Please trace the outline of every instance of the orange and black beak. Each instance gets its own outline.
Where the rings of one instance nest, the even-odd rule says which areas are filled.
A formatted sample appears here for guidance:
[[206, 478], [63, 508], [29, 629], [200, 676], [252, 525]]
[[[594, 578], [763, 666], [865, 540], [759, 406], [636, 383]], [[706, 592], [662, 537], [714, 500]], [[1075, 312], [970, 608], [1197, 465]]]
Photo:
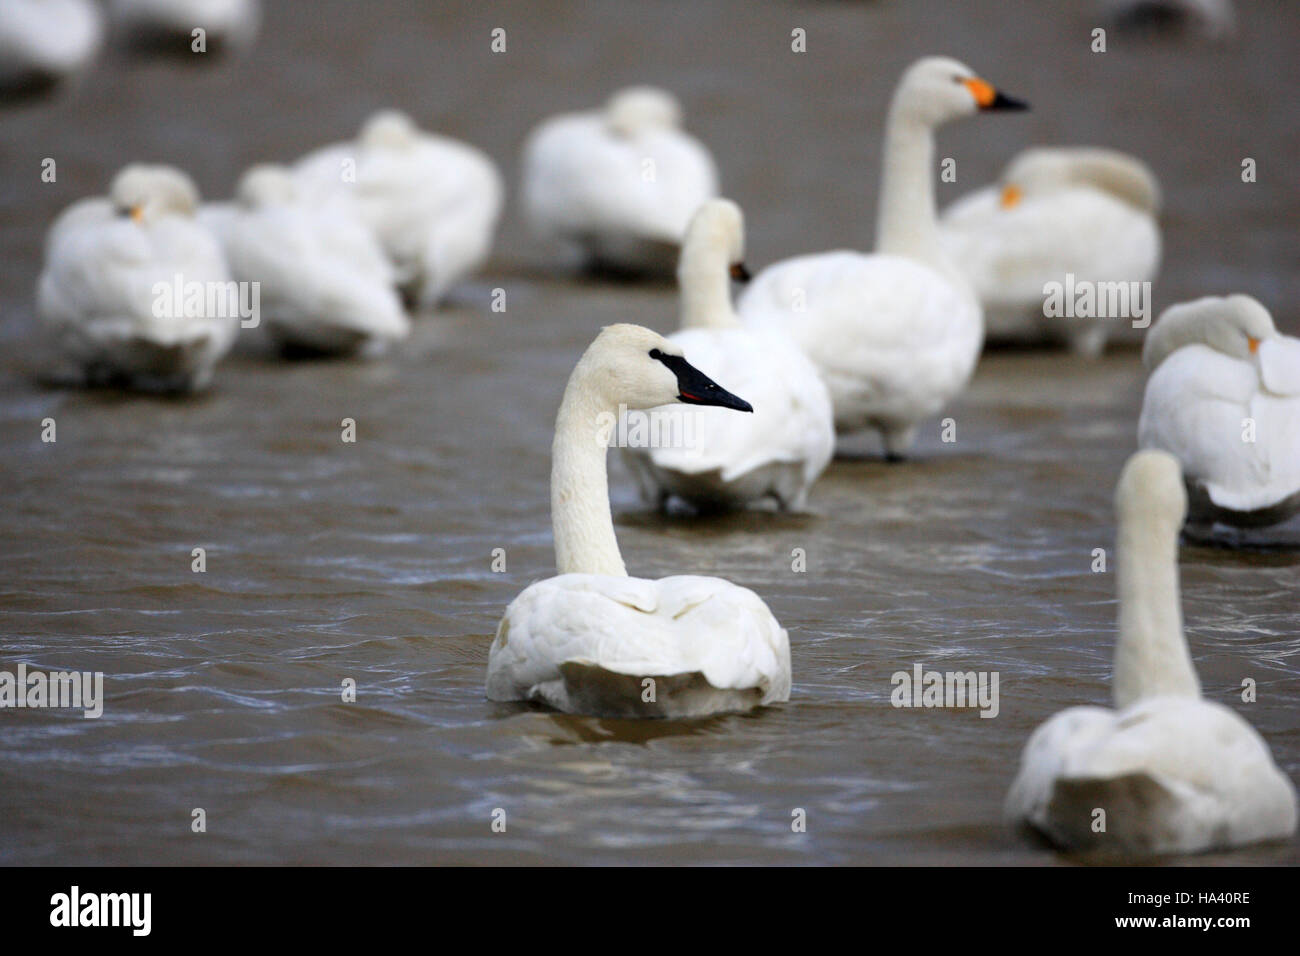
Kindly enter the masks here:
[[131, 220], [137, 224], [143, 222], [143, 207], [140, 205], [135, 205], [130, 208], [128, 213]]
[[731, 265], [730, 270], [730, 278], [738, 282], [747, 283], [753, 277], [743, 262], [738, 262]]
[[1029, 109], [1028, 103], [1007, 95], [982, 79], [971, 77], [961, 81], [971, 93], [982, 111], [1020, 111]]

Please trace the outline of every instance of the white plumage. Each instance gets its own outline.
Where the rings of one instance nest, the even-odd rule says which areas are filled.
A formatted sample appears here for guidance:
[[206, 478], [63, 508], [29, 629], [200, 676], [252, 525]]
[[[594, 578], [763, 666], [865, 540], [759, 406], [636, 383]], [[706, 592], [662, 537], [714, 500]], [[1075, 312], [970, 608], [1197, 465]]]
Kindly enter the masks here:
[[0, 88], [15, 88], [47, 84], [75, 74], [85, 68], [96, 54], [103, 40], [103, 19], [98, 6], [91, 0], [6, 0], [0, 7]]
[[634, 272], [670, 272], [687, 225], [702, 202], [717, 195], [717, 172], [708, 150], [680, 127], [680, 107], [669, 93], [649, 87], [630, 87], [614, 94], [604, 109], [557, 115], [541, 123], [529, 136], [523, 155], [522, 198], [526, 215], [539, 238], [565, 247], [598, 266]]
[[372, 232], [355, 216], [350, 206], [341, 202], [307, 206], [287, 168], [265, 165], [249, 169], [237, 188], [237, 206], [200, 215], [221, 238], [232, 272], [238, 281], [259, 282], [261, 318], [272, 338], [282, 345], [325, 353], [344, 353], [375, 349], [409, 334], [409, 324], [393, 285], [393, 270]]
[[729, 272], [743, 270], [743, 218], [738, 205], [716, 198], [703, 204], [688, 228], [679, 270], [682, 303], [681, 330], [669, 336], [703, 373], [734, 388], [754, 405], [754, 414], [741, 417], [726, 409], [681, 405], [670, 406], [654, 411], [657, 444], [623, 445], [624, 456], [649, 504], [661, 505], [674, 495], [701, 509], [738, 507], [771, 498], [783, 509], [803, 509], [809, 489], [830, 461], [835, 443], [831, 399], [814, 366], [789, 339], [774, 331], [756, 332], [741, 327], [730, 302]]
[[933, 415], [967, 386], [984, 341], [981, 310], [974, 293], [941, 252], [935, 220], [933, 185], [934, 129], [944, 122], [985, 109], [1021, 109], [1023, 105], [998, 92], [958, 61], [930, 56], [914, 63], [904, 74], [894, 94], [887, 122], [876, 253], [867, 255], [844, 251], [796, 257], [765, 269], [740, 299], [738, 309], [745, 324], [752, 329], [782, 329], [814, 362], [831, 392], [837, 430], [847, 432], [869, 427], [881, 432], [887, 457], [899, 458], [913, 445], [917, 423]]
[[[1144, 451], [1132, 456], [1121, 477], [1116, 497], [1119, 525], [1119, 636], [1116, 647], [1114, 693], [1116, 710], [1079, 706], [1056, 714], [1034, 732], [1023, 752], [1019, 773], [1006, 798], [1007, 819], [1029, 825], [1061, 847], [1138, 854], [1190, 853], [1285, 837], [1296, 831], [1295, 787], [1274, 763], [1267, 744], [1247, 722], [1225, 705], [1203, 700], [1182, 629], [1177, 566], [1177, 536], [1186, 511], [1186, 498], [1177, 462], [1164, 452]], [[1104, 829], [1097, 827], [1099, 810], [1104, 811]]]
[[940, 221], [944, 252], [970, 282], [983, 304], [986, 336], [991, 341], [1018, 341], [1044, 338], [1067, 339], [1078, 353], [1099, 354], [1112, 328], [1132, 316], [1080, 318], [1044, 317], [1045, 284], [1052, 282], [1065, 283], [1067, 273], [1087, 282], [1147, 282], [1153, 279], [1160, 263], [1159, 186], [1149, 168], [1136, 158], [1115, 151], [1095, 148], [1033, 148], [1018, 155], [1007, 167], [998, 184], [975, 191], [948, 206]]
[[685, 399], [745, 411], [749, 406], [688, 365], [679, 347], [650, 330], [627, 324], [604, 328], [573, 370], [557, 417], [551, 480], [552, 513], [559, 575], [530, 586], [509, 605], [490, 649], [486, 689], [491, 700], [532, 700], [564, 711], [608, 716], [687, 717], [745, 709], [788, 699], [790, 688], [789, 638], [761, 600], [751, 591], [721, 579], [686, 575], [654, 581], [628, 577], [619, 552], [610, 512], [606, 473], [607, 433], [620, 405], [638, 410]]
[[374, 232], [395, 267], [398, 284], [423, 308], [433, 308], [455, 282], [480, 267], [487, 260], [503, 200], [503, 184], [493, 161], [477, 149], [452, 138], [421, 132], [405, 114], [387, 109], [368, 118], [357, 141], [326, 146], [300, 159], [294, 170], [309, 200], [322, 200], [342, 192], [354, 201], [359, 215]]
[[[199, 194], [187, 176], [169, 167], [133, 165], [125, 168], [114, 178], [108, 198], [82, 200], [65, 210], [52, 226], [46, 244], [46, 264], [38, 283], [38, 313], [67, 358], [81, 369], [90, 384], [122, 383], [146, 390], [169, 391], [206, 387], [218, 360], [230, 349], [239, 327], [238, 303], [225, 296], [234, 290], [218, 240], [194, 220]], [[179, 279], [184, 288], [195, 282], [203, 292], [202, 306], [192, 310], [185, 299], [177, 311], [171, 290]], [[221, 301], [209, 300], [209, 290], [221, 294]]]
[[1249, 296], [1207, 297], [1167, 308], [1149, 332], [1143, 358], [1150, 371], [1138, 428], [1139, 446], [1166, 450], [1180, 460], [1191, 496], [1191, 517], [1197, 524], [1225, 523], [1247, 527], [1278, 523], [1300, 510], [1300, 340], [1278, 333], [1266, 308]]

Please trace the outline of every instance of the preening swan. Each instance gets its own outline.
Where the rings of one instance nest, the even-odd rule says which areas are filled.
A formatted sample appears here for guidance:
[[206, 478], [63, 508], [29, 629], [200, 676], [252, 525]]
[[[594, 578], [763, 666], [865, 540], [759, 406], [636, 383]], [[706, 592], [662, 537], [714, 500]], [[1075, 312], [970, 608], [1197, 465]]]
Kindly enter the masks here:
[[202, 388], [208, 384], [217, 361], [231, 348], [240, 322], [238, 297], [217, 239], [195, 220], [199, 194], [188, 176], [166, 166], [131, 165], [116, 174], [108, 198], [82, 199], [58, 216], [46, 240], [46, 264], [38, 282], [37, 311], [66, 357], [80, 368], [89, 384], [121, 383], [145, 390], [172, 391]]
[[690, 356], [693, 364], [712, 379], [725, 381], [747, 396], [754, 406], [754, 414], [742, 417], [723, 409], [676, 405], [657, 410], [653, 442], [642, 446], [622, 445], [622, 450], [647, 502], [661, 507], [673, 495], [701, 509], [737, 507], [770, 498], [782, 509], [803, 509], [810, 486], [827, 466], [835, 446], [831, 399], [814, 366], [789, 339], [774, 331], [753, 332], [741, 327], [730, 301], [729, 279], [743, 277], [743, 217], [738, 205], [726, 199], [712, 199], [703, 204], [688, 226], [678, 271], [681, 300], [681, 330], [667, 338]]
[[888, 458], [899, 459], [913, 444], [918, 423], [934, 415], [967, 385], [983, 343], [981, 309], [973, 292], [943, 255], [935, 219], [933, 177], [934, 129], [944, 122], [985, 110], [1022, 109], [1025, 105], [999, 92], [958, 61], [929, 56], [907, 68], [893, 96], [886, 127], [876, 251], [873, 255], [841, 251], [795, 257], [765, 269], [742, 296], [737, 309], [749, 329], [781, 329], [790, 335], [817, 366], [833, 398], [836, 428], [843, 433], [868, 427], [880, 430]]
[[[1034, 732], [1023, 752], [1019, 773], [1007, 796], [1005, 811], [1009, 821], [1029, 824], [1062, 848], [1108, 849], [1131, 853], [1191, 853], [1288, 836], [1296, 830], [1296, 792], [1289, 778], [1274, 764], [1267, 744], [1245, 720], [1223, 704], [1203, 700], [1182, 628], [1176, 545], [1186, 510], [1186, 496], [1176, 459], [1161, 451], [1141, 451], [1127, 462], [1117, 487], [1119, 613], [1113, 688], [1115, 711], [1093, 706], [1075, 707], [1056, 714]], [[1104, 831], [1093, 832], [1098, 810], [1104, 811]]]
[[261, 13], [259, 0], [110, 0], [109, 8], [115, 23], [137, 42], [150, 45], [167, 46], [179, 52], [190, 52], [193, 48], [195, 29], [203, 29], [205, 45], [212, 49], [225, 47], [246, 48], [255, 39], [260, 22]]
[[284, 167], [259, 164], [245, 173], [238, 185], [234, 210], [200, 216], [221, 238], [235, 280], [260, 283], [260, 316], [270, 336], [282, 346], [324, 353], [348, 353], [360, 350], [373, 350], [409, 334], [409, 324], [393, 285], [393, 270], [372, 232], [355, 216], [351, 205], [341, 203], [305, 204], [293, 175]]
[[1190, 495], [1192, 523], [1204, 526], [1218, 522], [1245, 527], [1268, 525], [1283, 521], [1300, 510], [1300, 340], [1279, 334], [1268, 311], [1255, 299], [1241, 294], [1224, 297], [1207, 297], [1167, 308], [1148, 332], [1142, 359], [1150, 372], [1138, 428], [1139, 446], [1167, 450], [1181, 462]]
[[1146, 282], [1153, 279], [1159, 266], [1161, 245], [1157, 215], [1160, 204], [1160, 186], [1149, 168], [1139, 160], [1118, 151], [1096, 148], [1033, 148], [1018, 154], [1005, 169], [997, 185], [975, 191], [948, 206], [941, 219], [941, 239], [946, 256], [961, 269], [982, 302], [988, 341], [1066, 339], [1079, 354], [1099, 355], [1113, 324], [1128, 317], [1061, 318], [1044, 316], [1045, 284], [1052, 282], [1065, 283], [1067, 274], [1088, 282]]
[[670, 93], [650, 87], [631, 87], [616, 92], [602, 110], [557, 115], [544, 121], [531, 133], [524, 147], [522, 189], [525, 212], [538, 237], [564, 246], [593, 266], [631, 272], [670, 273], [688, 222], [702, 202], [717, 195], [717, 173], [707, 148], [680, 128], [681, 108]]
[[616, 541], [607, 489], [606, 456], [610, 432], [620, 408], [648, 409], [676, 402], [750, 411], [750, 406], [689, 365], [679, 345], [636, 325], [621, 324], [605, 327], [581, 357], [568, 382], [556, 420], [551, 479], [551, 504], [558, 576], [532, 584], [508, 606], [490, 650], [486, 687], [490, 700], [534, 700], [563, 711], [609, 716], [688, 717], [745, 709], [789, 699], [791, 677], [788, 636], [755, 593], [721, 579], [689, 575], [650, 580], [628, 577]]
[[408, 116], [395, 110], [384, 110], [368, 118], [356, 142], [326, 146], [299, 160], [294, 169], [308, 198], [319, 201], [342, 192], [356, 202], [359, 215], [374, 231], [396, 269], [397, 282], [422, 309], [434, 307], [454, 283], [486, 262], [503, 202], [503, 182], [492, 160], [476, 148], [450, 138], [420, 131]]
[[84, 69], [98, 52], [104, 33], [103, 18], [97, 4], [91, 0], [8, 0], [0, 6], [0, 91], [20, 90], [47, 86]]

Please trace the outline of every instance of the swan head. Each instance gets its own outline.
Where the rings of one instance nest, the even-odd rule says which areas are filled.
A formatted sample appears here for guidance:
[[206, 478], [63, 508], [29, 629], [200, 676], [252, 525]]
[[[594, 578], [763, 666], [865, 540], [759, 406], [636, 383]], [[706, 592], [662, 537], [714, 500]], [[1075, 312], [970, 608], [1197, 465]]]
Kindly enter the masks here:
[[615, 324], [604, 328], [584, 353], [573, 373], [571, 383], [592, 394], [602, 408], [616, 408], [621, 405], [633, 410], [642, 410], [675, 403], [715, 406], [750, 412], [754, 409], [749, 403], [724, 389], [689, 363], [680, 346], [649, 329], [631, 324]]
[[1107, 192], [1140, 210], [1153, 214], [1160, 210], [1161, 194], [1158, 181], [1148, 166], [1136, 158], [1115, 150], [1091, 147], [1035, 147], [1021, 152], [1006, 167], [1001, 177], [1002, 206], [1012, 207], [1023, 197], [1049, 193], [1070, 186], [1089, 186]]
[[1175, 538], [1185, 519], [1187, 510], [1187, 495], [1180, 464], [1175, 457], [1161, 450], [1147, 449], [1136, 453], [1129, 458], [1122, 471], [1115, 493], [1115, 508], [1120, 528], [1144, 527], [1163, 539]]
[[687, 226], [678, 269], [679, 281], [683, 281], [697, 263], [705, 263], [710, 267], [719, 260], [725, 261], [732, 279], [747, 281], [750, 276], [744, 264], [744, 223], [742, 211], [736, 203], [727, 199], [717, 198], [708, 200], [697, 209]]
[[377, 112], [368, 118], [362, 126], [359, 137], [361, 144], [368, 148], [406, 148], [415, 144], [419, 137], [419, 129], [407, 114], [395, 109], [386, 109]]
[[894, 95], [892, 111], [931, 127], [982, 111], [1028, 110], [1028, 104], [1005, 94], [980, 77], [966, 65], [952, 58], [933, 56], [917, 60], [904, 72]]
[[298, 191], [294, 178], [286, 167], [273, 164], [259, 164], [246, 171], [237, 184], [235, 198], [244, 207], [254, 209], [274, 205], [290, 204], [298, 198]]
[[109, 190], [109, 198], [118, 213], [142, 224], [152, 223], [167, 215], [193, 217], [197, 211], [200, 199], [198, 189], [188, 175], [172, 167], [163, 165], [132, 164], [124, 168], [114, 177]]
[[680, 126], [682, 114], [680, 105], [673, 95], [659, 88], [648, 86], [634, 86], [619, 90], [610, 97], [605, 106], [605, 117], [607, 125], [618, 136], [629, 137], [651, 129], [671, 129]]
[[1153, 370], [1170, 354], [1179, 348], [1191, 344], [1202, 344], [1237, 359], [1250, 361], [1262, 342], [1279, 336], [1271, 315], [1260, 302], [1248, 295], [1235, 294], [1224, 297], [1209, 296], [1188, 302], [1176, 304], [1165, 309], [1152, 327], [1144, 344], [1143, 361], [1147, 368]]

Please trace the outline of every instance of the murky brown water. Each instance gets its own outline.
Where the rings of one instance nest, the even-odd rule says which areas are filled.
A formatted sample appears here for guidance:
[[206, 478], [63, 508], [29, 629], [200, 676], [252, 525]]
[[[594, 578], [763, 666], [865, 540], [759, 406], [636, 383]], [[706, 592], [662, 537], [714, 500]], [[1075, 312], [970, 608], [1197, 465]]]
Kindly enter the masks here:
[[[602, 323], [631, 320], [671, 329], [673, 291], [548, 278], [511, 208], [492, 268], [385, 362], [284, 365], [250, 348], [225, 363], [210, 396], [178, 401], [41, 389], [31, 300], [44, 228], [55, 212], [133, 158], [178, 162], [217, 197], [251, 161], [288, 158], [351, 132], [370, 109], [389, 102], [491, 151], [513, 180], [519, 142], [539, 115], [597, 101], [622, 81], [662, 82], [682, 95], [692, 127], [716, 150], [726, 190], [747, 208], [752, 266], [795, 252], [870, 243], [883, 106], [899, 70], [920, 53], [950, 52], [1036, 105], [1029, 116], [978, 118], [942, 133], [939, 154], [958, 158], [959, 182], [944, 199], [993, 177], [1005, 158], [1029, 142], [1092, 142], [1131, 150], [1151, 160], [1167, 188], [1166, 257], [1156, 305], [1207, 292], [1252, 291], [1297, 330], [1300, 190], [1294, 178], [1300, 8], [1286, 2], [1243, 4], [1243, 37], [1232, 47], [1112, 42], [1107, 55], [1089, 53], [1090, 4], [974, 2], [619, 5], [474, 5], [468, 13], [418, 3], [271, 3], [256, 54], [243, 63], [138, 62], [112, 50], [81, 86], [56, 100], [0, 112], [5, 147], [0, 162], [0, 457], [0, 668], [104, 670], [108, 704], [98, 722], [51, 711], [0, 712], [0, 863], [715, 862], [1052, 863], [1060, 858], [1001, 829], [997, 811], [1025, 737], [1058, 708], [1108, 700], [1114, 576], [1089, 572], [1094, 547], [1112, 547], [1112, 484], [1133, 443], [1142, 382], [1135, 352], [1119, 350], [1095, 365], [1044, 352], [991, 355], [957, 406], [958, 443], [945, 446], [931, 427], [910, 465], [839, 459], [813, 493], [814, 517], [734, 516], [703, 523], [645, 515], [616, 456], [611, 477], [622, 549], [633, 573], [651, 577], [684, 570], [723, 575], [758, 591], [790, 631], [796, 683], [788, 706], [696, 723], [603, 722], [487, 703], [481, 691], [490, 636], [506, 603], [529, 582], [553, 573], [547, 488], [552, 417], [571, 364]], [[1188, 631], [1207, 696], [1237, 706], [1265, 736], [1282, 768], [1300, 778], [1300, 551], [1184, 547], [1182, 565]], [[892, 709], [890, 674], [915, 665], [1000, 673], [1001, 713]], [[1295, 842], [1195, 862], [1300, 862]], [[508, 54], [488, 52], [492, 27], [508, 28]], [[487, 311], [490, 288], [508, 289], [508, 313]], [[1259, 183], [1239, 182], [1242, 156], [1258, 159]], [[808, 29], [808, 53], [788, 52], [792, 27]], [[1242, 678], [1259, 681], [1259, 703], [1239, 703]], [[39, 183], [44, 156], [58, 159], [58, 183]], [[190, 572], [191, 548], [207, 548], [207, 574]], [[357, 419], [357, 444], [340, 442], [341, 418]], [[56, 445], [38, 439], [45, 416], [58, 420]], [[207, 810], [208, 833], [190, 833], [194, 807]], [[340, 703], [340, 683], [357, 681], [358, 703]], [[489, 571], [496, 547], [507, 549], [508, 573]], [[492, 809], [506, 809], [507, 833], [490, 832]], [[807, 573], [791, 573], [794, 547], [807, 550]], [[807, 811], [807, 833], [791, 833], [792, 809]], [[1295, 524], [1276, 538], [1300, 543]]]

